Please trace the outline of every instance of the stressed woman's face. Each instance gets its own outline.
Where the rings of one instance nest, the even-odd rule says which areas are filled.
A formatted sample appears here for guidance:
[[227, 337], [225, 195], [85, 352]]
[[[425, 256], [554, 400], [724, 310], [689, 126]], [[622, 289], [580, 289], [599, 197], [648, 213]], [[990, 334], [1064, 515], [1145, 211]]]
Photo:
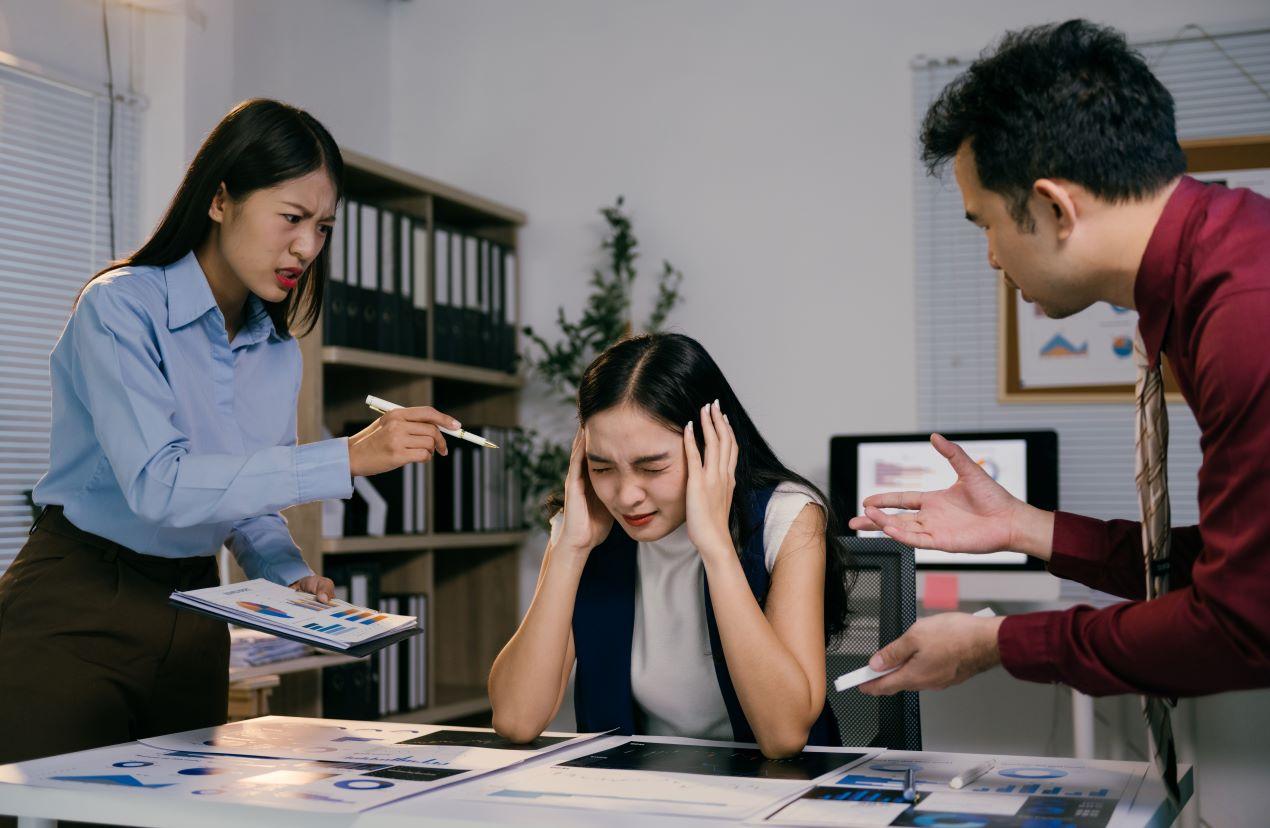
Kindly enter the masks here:
[[328, 172], [323, 168], [272, 187], [254, 191], [239, 201], [221, 196], [214, 202], [210, 215], [220, 226], [221, 254], [247, 290], [270, 302], [285, 301], [325, 244], [332, 229], [336, 204], [336, 192]]
[[620, 526], [634, 540], [644, 542], [660, 540], [685, 522], [687, 469], [682, 434], [634, 407], [624, 405], [594, 415], [585, 423], [587, 468], [594, 491]]

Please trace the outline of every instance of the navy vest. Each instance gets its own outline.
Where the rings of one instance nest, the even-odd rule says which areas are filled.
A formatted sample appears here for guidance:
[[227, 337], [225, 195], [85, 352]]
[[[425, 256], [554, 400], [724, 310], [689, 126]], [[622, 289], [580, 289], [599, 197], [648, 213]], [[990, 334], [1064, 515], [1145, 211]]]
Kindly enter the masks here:
[[[578, 732], [601, 732], [615, 729], [624, 736], [634, 734], [636, 713], [631, 684], [631, 656], [635, 611], [635, 595], [638, 576], [637, 545], [616, 522], [607, 539], [591, 551], [579, 583], [572, 623], [577, 663], [575, 682], [575, 710]], [[761, 609], [764, 605], [770, 582], [764, 559], [763, 525], [772, 490], [754, 494], [749, 524], [755, 528], [745, 542], [740, 559], [748, 584]], [[706, 620], [717, 678], [736, 741], [755, 742], [753, 731], [744, 714], [731, 681], [706, 582], [705, 587]], [[828, 703], [808, 735], [808, 745], [841, 746], [837, 725]]]

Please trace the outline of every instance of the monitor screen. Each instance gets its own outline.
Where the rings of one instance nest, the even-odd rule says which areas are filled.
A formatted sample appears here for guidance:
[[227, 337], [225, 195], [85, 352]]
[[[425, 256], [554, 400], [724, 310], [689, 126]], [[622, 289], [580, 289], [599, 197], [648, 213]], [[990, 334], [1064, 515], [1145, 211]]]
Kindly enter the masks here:
[[[831, 494], [844, 520], [863, 513], [863, 499], [875, 494], [899, 491], [934, 491], [950, 487], [957, 478], [949, 462], [932, 447], [928, 434], [858, 435], [835, 437], [831, 442]], [[1046, 509], [1056, 508], [1057, 476], [1056, 434], [1052, 432], [963, 432], [944, 435], [960, 445], [983, 470], [1015, 497]], [[930, 568], [1040, 568], [1040, 563], [1019, 552], [1005, 551], [982, 554], [954, 553], [929, 549], [916, 549], [916, 564]], [[857, 532], [863, 536], [881, 536], [882, 532]]]

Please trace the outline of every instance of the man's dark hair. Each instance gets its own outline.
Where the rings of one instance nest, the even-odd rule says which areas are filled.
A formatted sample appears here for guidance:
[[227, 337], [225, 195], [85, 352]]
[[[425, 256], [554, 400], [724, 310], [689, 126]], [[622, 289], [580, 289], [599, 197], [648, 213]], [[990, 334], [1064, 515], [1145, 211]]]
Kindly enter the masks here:
[[968, 140], [982, 186], [1005, 197], [1012, 216], [1023, 230], [1035, 229], [1026, 207], [1033, 183], [1040, 178], [1061, 178], [1078, 184], [1100, 198], [1116, 203], [1150, 196], [1186, 170], [1186, 159], [1177, 141], [1173, 98], [1119, 31], [1080, 19], [1007, 33], [991, 54], [987, 50], [944, 90], [928, 110], [921, 128], [922, 160], [933, 176]]

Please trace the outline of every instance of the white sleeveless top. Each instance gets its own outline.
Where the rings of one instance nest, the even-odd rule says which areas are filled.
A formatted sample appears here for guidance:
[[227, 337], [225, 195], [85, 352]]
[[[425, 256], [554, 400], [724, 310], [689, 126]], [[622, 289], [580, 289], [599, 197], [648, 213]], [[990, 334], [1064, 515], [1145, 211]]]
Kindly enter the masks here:
[[[657, 543], [638, 543], [638, 580], [631, 659], [631, 679], [637, 717], [637, 733], [723, 740], [732, 740], [733, 733], [714, 667], [705, 615], [704, 568], [700, 556], [689, 541], [686, 523]], [[790, 526], [808, 503], [814, 502], [811, 491], [790, 482], [776, 487], [766, 509], [763, 533], [766, 568], [770, 574]]]

